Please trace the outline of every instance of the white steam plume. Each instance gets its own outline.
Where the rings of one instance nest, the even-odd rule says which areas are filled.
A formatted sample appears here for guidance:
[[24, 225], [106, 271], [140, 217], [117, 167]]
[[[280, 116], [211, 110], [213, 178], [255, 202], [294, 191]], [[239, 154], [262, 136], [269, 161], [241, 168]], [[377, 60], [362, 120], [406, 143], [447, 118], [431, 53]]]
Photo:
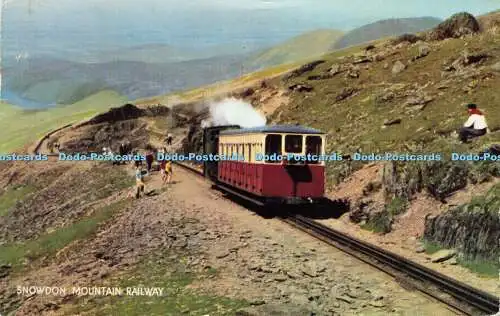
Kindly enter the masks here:
[[218, 102], [216, 102], [209, 105], [210, 113], [210, 118], [209, 122], [204, 121], [201, 125], [210, 125], [214, 126], [225, 125], [239, 125], [244, 128], [258, 127], [266, 125], [267, 120], [265, 116], [256, 111], [250, 103], [234, 98], [228, 98]]

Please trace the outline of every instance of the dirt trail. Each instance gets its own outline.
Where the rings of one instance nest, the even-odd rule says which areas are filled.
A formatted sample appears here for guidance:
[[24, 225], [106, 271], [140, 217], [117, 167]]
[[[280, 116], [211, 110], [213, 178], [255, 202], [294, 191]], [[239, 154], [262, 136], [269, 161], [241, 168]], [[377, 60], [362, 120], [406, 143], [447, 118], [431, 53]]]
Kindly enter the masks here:
[[[204, 293], [247, 299], [265, 307], [278, 304], [291, 309], [296, 305], [323, 314], [357, 315], [364, 312], [372, 314], [427, 315], [437, 312], [441, 315], [454, 315], [417, 293], [405, 290], [386, 275], [296, 230], [277, 220], [262, 218], [235, 204], [224, 199], [219, 192], [211, 190], [208, 182], [174, 166], [173, 184], [162, 186], [159, 173], [154, 173], [146, 179], [147, 191], [154, 190], [155, 194], [137, 200], [132, 199], [88, 240], [76, 242], [71, 246], [59, 251], [49, 264], [9, 280], [1, 279], [0, 286], [14, 290], [17, 285], [39, 285], [64, 287], [79, 286], [97, 286], [111, 277], [128, 270], [140, 260], [158, 249], [197, 248], [204, 254], [193, 259], [192, 265], [202, 270], [212, 266], [219, 271], [218, 277], [199, 283], [193, 283], [190, 287]], [[24, 302], [17, 315], [63, 315], [74, 302], [74, 297], [35, 296]], [[129, 189], [115, 193], [115, 201], [126, 199]], [[132, 176], [133, 170], [127, 165], [127, 171]], [[59, 310], [52, 310], [55, 305]]]

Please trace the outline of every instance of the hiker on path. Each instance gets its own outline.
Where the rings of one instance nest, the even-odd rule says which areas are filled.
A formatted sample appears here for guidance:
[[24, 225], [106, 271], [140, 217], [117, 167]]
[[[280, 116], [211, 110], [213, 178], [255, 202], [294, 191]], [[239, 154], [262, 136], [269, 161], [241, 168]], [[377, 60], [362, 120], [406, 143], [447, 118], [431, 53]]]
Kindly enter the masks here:
[[161, 177], [163, 184], [165, 184], [167, 180], [167, 176], [166, 169], [167, 161], [165, 160], [161, 160], [160, 165], [160, 169]]
[[170, 184], [171, 182], [173, 170], [172, 169], [172, 164], [171, 160], [167, 160], [169, 161], [164, 161], [166, 162], [165, 169], [166, 179], [166, 183]]
[[49, 151], [51, 154], [54, 153], [54, 147], [55, 143], [50, 140], [50, 138], [47, 139], [48, 143], [48, 147]]
[[[135, 167], [142, 166], [142, 160], [140, 159], [136, 160], [134, 160], [134, 163]], [[141, 155], [140, 154], [138, 150], [136, 150], [135, 152], [134, 150], [133, 156], [137, 158]]]
[[167, 140], [166, 141], [168, 146], [172, 145], [173, 138], [172, 134], [169, 133], [167, 137]]
[[151, 147], [149, 147], [147, 152], [146, 157], [147, 170], [148, 174], [151, 172], [153, 161], [154, 163], [154, 153]]
[[486, 134], [488, 126], [487, 125], [484, 114], [478, 109], [476, 104], [469, 104], [467, 105], [469, 117], [462, 128], [459, 131], [459, 135], [460, 139], [463, 143], [467, 143], [469, 139], [482, 136]]
[[135, 171], [136, 187], [136, 192], [135, 196], [136, 198], [140, 198], [142, 192], [144, 195], [145, 190], [145, 186], [143, 178], [144, 178], [144, 176], [143, 171], [141, 166], [137, 166]]

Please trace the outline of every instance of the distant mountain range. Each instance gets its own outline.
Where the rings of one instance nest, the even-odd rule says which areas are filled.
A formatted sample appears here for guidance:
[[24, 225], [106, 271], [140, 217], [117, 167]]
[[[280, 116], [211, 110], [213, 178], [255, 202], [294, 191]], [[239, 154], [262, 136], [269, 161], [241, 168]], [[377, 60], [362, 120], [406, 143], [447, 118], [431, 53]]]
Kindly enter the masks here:
[[187, 89], [221, 80], [226, 80], [240, 75], [242, 68], [242, 62], [248, 56], [239, 55], [235, 56], [219, 56], [210, 58], [171, 63], [149, 63], [134, 61], [116, 61], [101, 63], [81, 63], [63, 60], [37, 59], [25, 60], [19, 67], [11, 67], [4, 70], [4, 79], [6, 90], [14, 92], [25, 99], [46, 103], [71, 104], [99, 91], [108, 89], [113, 90], [132, 99], [167, 93], [178, 90]]
[[381, 20], [352, 30], [344, 35], [331, 46], [332, 50], [339, 49], [387, 37], [400, 35], [406, 33], [414, 33], [429, 29], [434, 27], [443, 20], [431, 17], [420, 17], [418, 18], [405, 18]]
[[442, 21], [434, 18], [409, 18], [379, 21], [359, 28], [344, 34], [339, 30], [323, 29], [305, 33], [275, 46], [246, 53], [249, 48], [230, 45], [196, 51], [163, 44], [144, 45], [128, 48], [98, 51], [85, 55], [70, 55], [64, 58], [58, 57], [35, 57], [23, 56], [4, 65], [2, 87], [8, 102], [27, 107], [33, 102], [40, 104], [71, 104], [103, 90], [113, 90], [131, 99], [137, 99], [192, 88], [233, 78], [243, 74], [274, 65], [294, 62], [321, 56], [330, 50], [358, 44], [383, 37], [424, 30], [432, 27]]

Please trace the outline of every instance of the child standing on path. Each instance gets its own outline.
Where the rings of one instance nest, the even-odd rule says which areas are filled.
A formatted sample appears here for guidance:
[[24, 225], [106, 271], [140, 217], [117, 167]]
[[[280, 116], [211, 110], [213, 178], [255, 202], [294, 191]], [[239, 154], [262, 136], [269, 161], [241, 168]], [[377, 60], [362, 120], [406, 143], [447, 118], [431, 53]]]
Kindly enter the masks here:
[[140, 198], [141, 193], [145, 194], [144, 193], [145, 189], [145, 185], [143, 179], [144, 177], [143, 172], [141, 166], [136, 166], [135, 176], [136, 180], [136, 198]]
[[167, 176], [166, 169], [167, 161], [161, 159], [160, 166], [161, 177], [163, 184], [165, 184], [167, 180]]
[[167, 183], [171, 183], [172, 173], [172, 163], [169, 159], [169, 161], [166, 161], [165, 171], [166, 175], [166, 179]]

